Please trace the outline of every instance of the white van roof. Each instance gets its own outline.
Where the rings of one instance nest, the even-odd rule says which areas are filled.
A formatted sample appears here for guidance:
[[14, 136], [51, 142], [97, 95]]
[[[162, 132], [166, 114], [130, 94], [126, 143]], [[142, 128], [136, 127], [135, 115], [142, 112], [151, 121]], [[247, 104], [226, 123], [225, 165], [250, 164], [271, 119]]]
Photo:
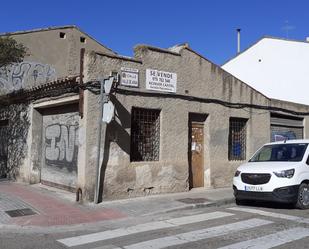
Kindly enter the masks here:
[[280, 144], [284, 144], [284, 143], [288, 144], [303, 143], [309, 144], [309, 139], [297, 139], [293, 140], [286, 140], [274, 142], [268, 143], [265, 145]]

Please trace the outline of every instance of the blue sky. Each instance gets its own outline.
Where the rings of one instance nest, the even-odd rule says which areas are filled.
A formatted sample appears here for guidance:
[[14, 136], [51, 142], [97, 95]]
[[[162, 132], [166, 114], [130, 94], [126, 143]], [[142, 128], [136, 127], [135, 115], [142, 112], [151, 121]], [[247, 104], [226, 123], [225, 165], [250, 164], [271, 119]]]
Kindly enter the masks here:
[[241, 48], [244, 49], [252, 44], [264, 35], [268, 35], [285, 38], [287, 34], [283, 27], [288, 26], [289, 32], [288, 36], [292, 39], [303, 40], [309, 35], [309, 1], [291, 0], [197, 0], [186, 1], [182, 0], [92, 0], [85, 1], [77, 0], [62, 0], [44, 1], [32, 0], [20, 1], [5, 1], [1, 2], [0, 33], [52, 26], [74, 24], [107, 46], [120, 54], [129, 56], [133, 56], [133, 47], [137, 44], [147, 44], [165, 48], [181, 43], [188, 42], [192, 48], [217, 64], [221, 64], [236, 54], [236, 28], [241, 28]]

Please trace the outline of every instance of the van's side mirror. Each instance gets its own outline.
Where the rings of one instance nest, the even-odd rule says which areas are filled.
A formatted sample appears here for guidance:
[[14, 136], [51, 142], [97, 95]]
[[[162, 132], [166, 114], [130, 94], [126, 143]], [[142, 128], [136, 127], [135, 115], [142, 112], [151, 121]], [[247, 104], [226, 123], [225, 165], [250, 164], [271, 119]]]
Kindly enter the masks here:
[[306, 164], [309, 165], [309, 155], [306, 161]]

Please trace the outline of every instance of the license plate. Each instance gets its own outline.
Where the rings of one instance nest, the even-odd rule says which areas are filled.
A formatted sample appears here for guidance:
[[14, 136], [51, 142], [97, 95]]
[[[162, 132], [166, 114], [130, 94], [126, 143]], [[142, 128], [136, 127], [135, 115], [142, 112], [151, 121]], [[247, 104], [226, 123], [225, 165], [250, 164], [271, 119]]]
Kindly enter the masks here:
[[245, 191], [251, 191], [258, 192], [263, 191], [263, 187], [261, 186], [245, 186]]

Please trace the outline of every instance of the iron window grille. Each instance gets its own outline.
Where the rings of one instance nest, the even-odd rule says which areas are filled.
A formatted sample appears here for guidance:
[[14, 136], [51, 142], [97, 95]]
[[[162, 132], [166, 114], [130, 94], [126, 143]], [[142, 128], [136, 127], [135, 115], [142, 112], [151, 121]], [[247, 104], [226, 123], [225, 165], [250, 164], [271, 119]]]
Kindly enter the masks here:
[[137, 108], [132, 108], [131, 121], [131, 140], [130, 161], [159, 161], [160, 139], [160, 110], [147, 109]]
[[246, 158], [246, 125], [247, 121], [246, 119], [236, 118], [230, 118], [229, 127], [229, 134], [228, 159], [231, 160], [245, 160]]

